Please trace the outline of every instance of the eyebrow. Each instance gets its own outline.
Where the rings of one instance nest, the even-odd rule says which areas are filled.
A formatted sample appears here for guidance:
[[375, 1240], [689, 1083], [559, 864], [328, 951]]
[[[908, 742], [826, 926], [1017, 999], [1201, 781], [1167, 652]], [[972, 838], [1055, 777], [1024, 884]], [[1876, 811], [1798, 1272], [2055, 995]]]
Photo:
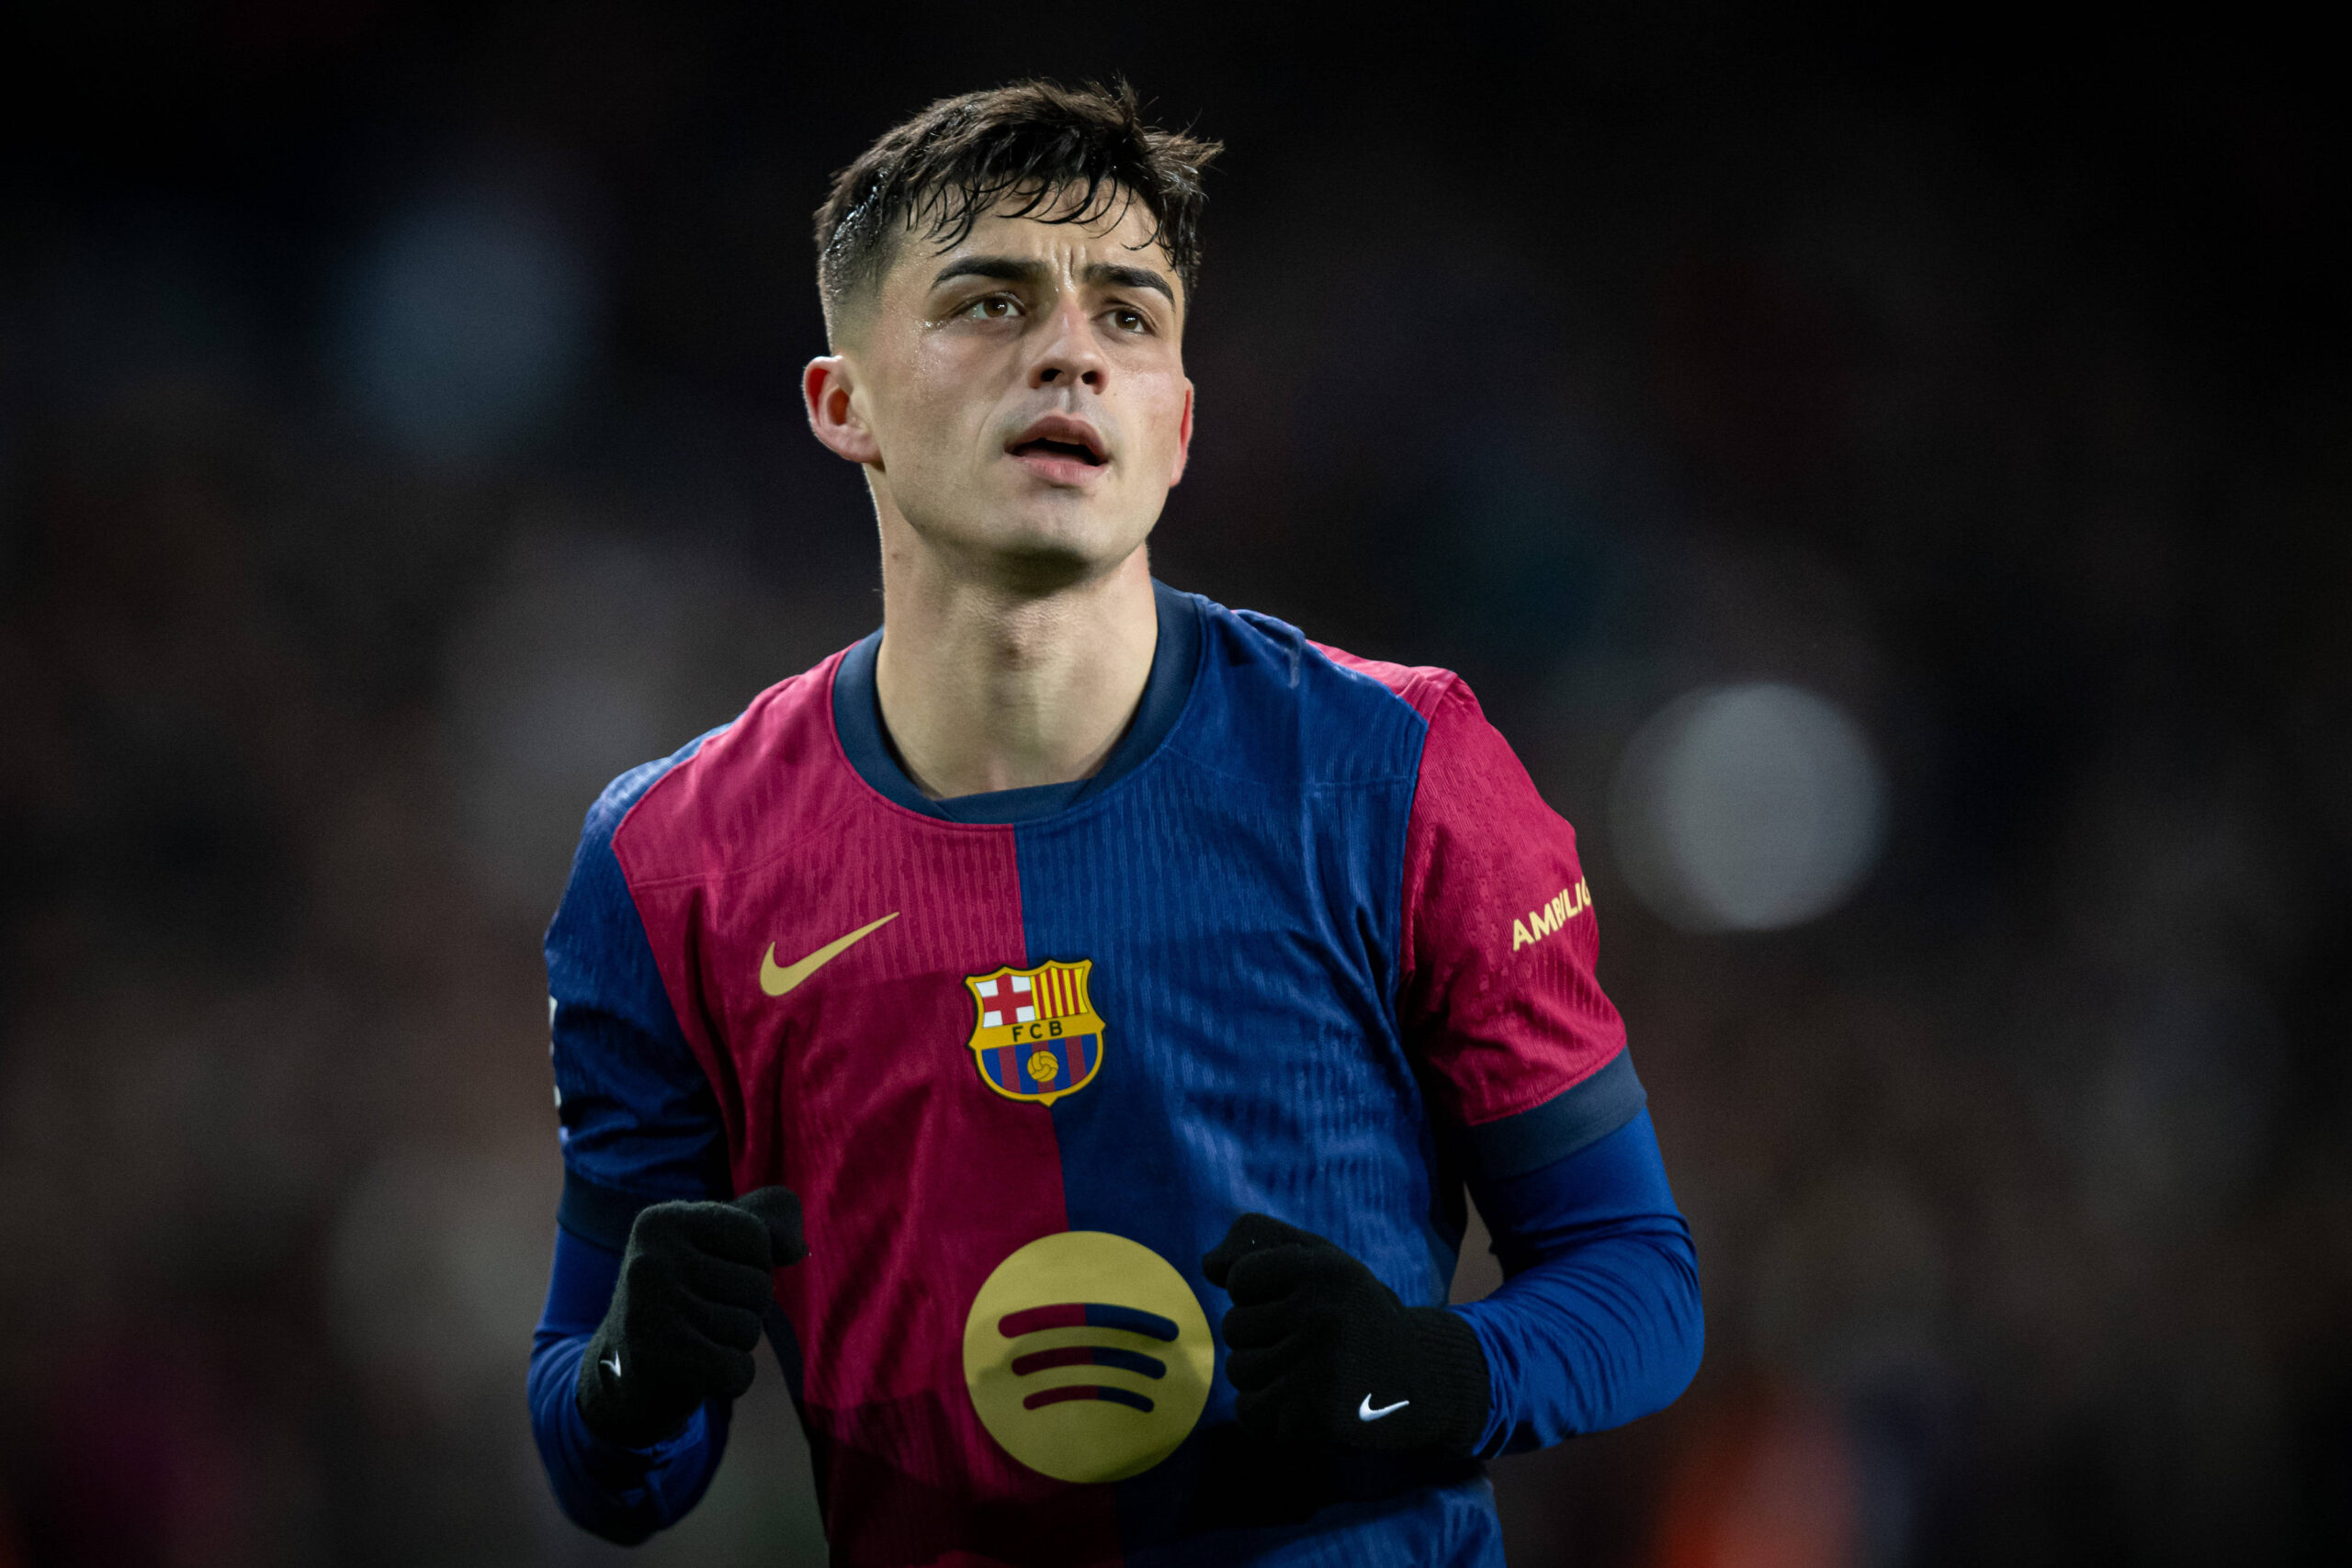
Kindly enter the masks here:
[[1085, 278], [1090, 283], [1099, 285], [1104, 284], [1157, 290], [1174, 303], [1173, 290], [1165, 277], [1158, 272], [1147, 268], [1105, 263], [1094, 263], [1085, 268]]
[[933, 288], [961, 276], [976, 276], [1012, 282], [1033, 282], [1044, 276], [1046, 268], [1038, 261], [1000, 256], [966, 256], [951, 262], [934, 276]]
[[[933, 278], [934, 288], [957, 277], [973, 276], [1019, 283], [1034, 283], [1045, 277], [1047, 270], [1044, 263], [1025, 258], [978, 255], [961, 257], [949, 263]], [[1172, 287], [1160, 273], [1148, 268], [1099, 262], [1083, 268], [1083, 279], [1089, 284], [1154, 289], [1175, 303]]]

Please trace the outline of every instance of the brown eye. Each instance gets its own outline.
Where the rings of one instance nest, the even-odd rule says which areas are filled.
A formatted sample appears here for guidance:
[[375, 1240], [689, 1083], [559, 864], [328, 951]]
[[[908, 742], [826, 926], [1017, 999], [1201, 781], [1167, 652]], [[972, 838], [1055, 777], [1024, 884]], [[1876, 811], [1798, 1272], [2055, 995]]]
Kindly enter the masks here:
[[1114, 310], [1112, 318], [1116, 330], [1128, 333], [1141, 333], [1148, 330], [1148, 322], [1142, 313], [1132, 309], [1123, 308]]
[[1007, 319], [1019, 314], [1019, 303], [1008, 295], [998, 294], [987, 296], [974, 301], [965, 308], [963, 314], [975, 319], [992, 320]]

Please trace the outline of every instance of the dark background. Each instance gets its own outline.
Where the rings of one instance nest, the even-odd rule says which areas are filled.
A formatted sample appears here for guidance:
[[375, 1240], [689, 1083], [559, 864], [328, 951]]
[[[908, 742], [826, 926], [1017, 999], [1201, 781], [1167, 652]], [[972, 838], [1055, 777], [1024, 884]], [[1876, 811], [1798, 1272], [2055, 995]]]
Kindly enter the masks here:
[[[1605, 1564], [2180, 1563], [2352, 1561], [2352, 1103], [2343, 1021], [2352, 974], [2352, 444], [2346, 144], [2325, 49], [2226, 10], [2199, 37], [1977, 15], [1935, 39], [1687, 3], [1533, 16], [1227, 9], [246, 4], [40, 6], [6, 25], [0, 281], [0, 1565], [616, 1562], [553, 1513], [530, 1451], [521, 1386], [558, 1186], [537, 946], [584, 806], [612, 773], [667, 750], [878, 620], [870, 517], [857, 478], [806, 435], [795, 377], [821, 342], [807, 223], [828, 173], [928, 98], [1029, 73], [1130, 74], [1165, 118], [1226, 139], [1189, 348], [1201, 434], [1154, 547], [1162, 576], [1370, 655], [1462, 669], [1583, 840], [1603, 950], [1699, 1251], [1710, 1316], [1705, 1370], [1668, 1415], [1496, 1468], [1514, 1562]], [[1622, 761], [1639, 726], [1693, 688], [1765, 679], [1819, 693], [1867, 739], [1886, 829], [1850, 897], [1786, 930], [1712, 932], [1628, 883]], [[804, 1453], [771, 1368], [710, 1498], [647, 1562], [820, 1562]]]

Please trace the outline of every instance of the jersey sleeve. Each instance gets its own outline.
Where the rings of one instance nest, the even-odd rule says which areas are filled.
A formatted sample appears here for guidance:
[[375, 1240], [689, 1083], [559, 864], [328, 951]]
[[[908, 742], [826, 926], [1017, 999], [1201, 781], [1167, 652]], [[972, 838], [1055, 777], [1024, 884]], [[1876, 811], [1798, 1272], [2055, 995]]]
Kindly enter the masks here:
[[590, 1241], [618, 1253], [638, 1210], [656, 1201], [727, 1197], [729, 1191], [723, 1123], [712, 1087], [680, 1030], [640, 918], [613, 849], [614, 833], [631, 806], [673, 765], [700, 746], [700, 739], [674, 757], [643, 766], [615, 781], [589, 812], [567, 888], [546, 939], [559, 1132], [566, 1177], [560, 1224]]
[[1476, 1450], [1483, 1457], [1525, 1451], [1625, 1423], [1672, 1404], [1694, 1377], [1703, 1350], [1704, 1328], [1696, 1263], [1689, 1230], [1673, 1200], [1647, 1111], [1573, 1155], [1516, 1177], [1471, 1180], [1479, 1213], [1489, 1221], [1507, 1282], [1487, 1298], [1451, 1308], [1471, 1323], [1490, 1374], [1489, 1423]]
[[1428, 721], [1406, 847], [1399, 970], [1399, 1021], [1428, 1070], [1439, 1119], [1463, 1131], [1472, 1172], [1488, 1179], [1506, 1179], [1547, 1166], [1623, 1127], [1646, 1100], [1626, 1054], [1623, 1022], [1596, 979], [1597, 925], [1572, 827], [1546, 805], [1518, 759], [1458, 676], [1419, 671], [1400, 693]]
[[695, 1410], [680, 1431], [644, 1449], [628, 1449], [601, 1438], [588, 1429], [575, 1401], [581, 1359], [611, 1303], [623, 1257], [559, 1228], [547, 1301], [535, 1338], [526, 1383], [533, 1431], [552, 1491], [562, 1511], [582, 1527], [619, 1544], [633, 1545], [682, 1518], [702, 1496], [725, 1453], [732, 1402], [716, 1397]]

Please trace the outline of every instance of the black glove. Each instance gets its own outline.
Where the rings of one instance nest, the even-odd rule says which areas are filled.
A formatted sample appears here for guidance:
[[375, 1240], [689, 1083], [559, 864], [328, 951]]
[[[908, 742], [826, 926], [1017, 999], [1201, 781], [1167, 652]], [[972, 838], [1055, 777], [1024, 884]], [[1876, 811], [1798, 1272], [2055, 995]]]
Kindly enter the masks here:
[[632, 1225], [612, 1303], [582, 1357], [575, 1398], [583, 1421], [594, 1435], [625, 1447], [644, 1448], [678, 1431], [699, 1405], [713, 1396], [741, 1397], [754, 1379], [753, 1351], [773, 1298], [772, 1270], [806, 1258], [801, 1205], [795, 1192], [772, 1185], [729, 1201], [664, 1202], [641, 1211]]
[[1333, 1243], [1261, 1213], [1245, 1213], [1201, 1264], [1207, 1280], [1227, 1291], [1236, 1304], [1223, 1318], [1228, 1377], [1238, 1392], [1236, 1415], [1243, 1429], [1264, 1438], [1317, 1439], [1355, 1448], [1469, 1454], [1487, 1423], [1490, 1399], [1488, 1365], [1470, 1326], [1460, 1315], [1442, 1308], [1408, 1308], [1368, 1268]]

